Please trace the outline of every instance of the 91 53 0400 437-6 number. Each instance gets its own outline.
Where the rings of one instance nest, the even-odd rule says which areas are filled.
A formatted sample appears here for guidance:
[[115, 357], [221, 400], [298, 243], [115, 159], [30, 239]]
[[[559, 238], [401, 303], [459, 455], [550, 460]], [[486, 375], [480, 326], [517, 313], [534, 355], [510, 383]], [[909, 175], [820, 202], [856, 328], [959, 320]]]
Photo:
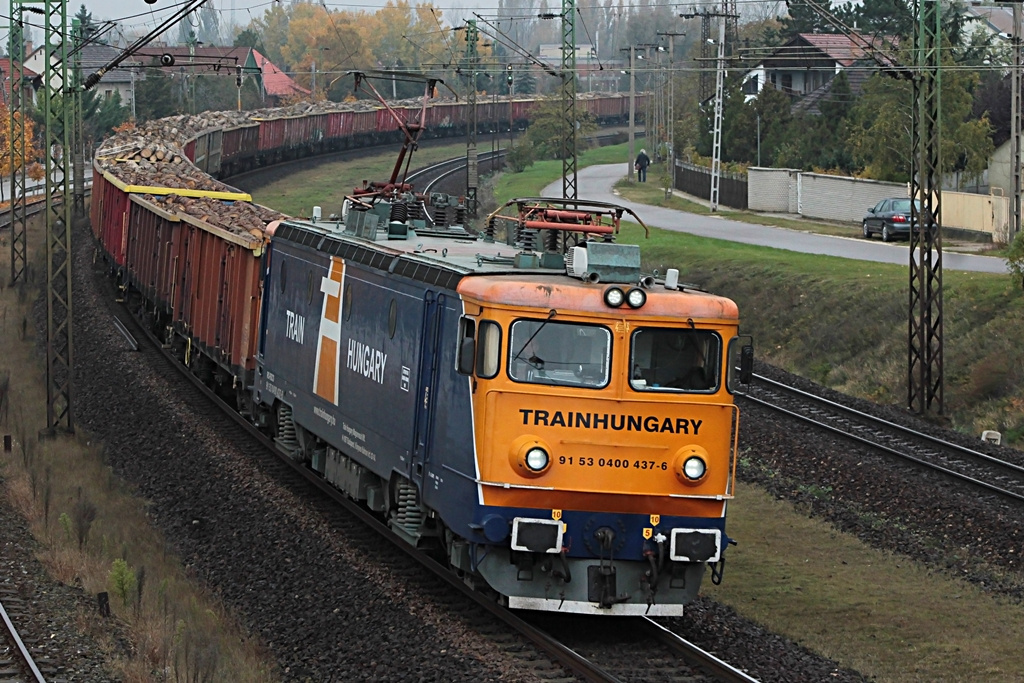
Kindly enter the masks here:
[[621, 458], [600, 458], [568, 456], [559, 456], [559, 464], [566, 465], [574, 465], [584, 467], [607, 467], [627, 469], [629, 468], [645, 470], [656, 470], [667, 471], [668, 465], [666, 461], [643, 460], [632, 460]]

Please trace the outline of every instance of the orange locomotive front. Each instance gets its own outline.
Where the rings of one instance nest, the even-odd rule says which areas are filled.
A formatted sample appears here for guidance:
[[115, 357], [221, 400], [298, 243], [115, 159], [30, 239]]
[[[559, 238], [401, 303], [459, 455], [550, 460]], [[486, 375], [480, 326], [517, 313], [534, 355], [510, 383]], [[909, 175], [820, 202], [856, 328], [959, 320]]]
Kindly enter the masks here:
[[733, 497], [738, 418], [731, 391], [751, 357], [738, 334], [738, 311], [731, 300], [673, 286], [636, 287], [596, 284], [598, 273], [589, 281], [560, 276], [468, 277], [459, 284], [466, 312], [465, 328], [475, 330], [473, 413], [479, 504], [504, 520], [514, 514], [510, 539], [467, 561], [512, 607], [605, 614], [681, 614], [682, 605], [695, 597], [707, 563], [720, 578], [724, 550], [731, 540], [725, 535], [726, 502]]

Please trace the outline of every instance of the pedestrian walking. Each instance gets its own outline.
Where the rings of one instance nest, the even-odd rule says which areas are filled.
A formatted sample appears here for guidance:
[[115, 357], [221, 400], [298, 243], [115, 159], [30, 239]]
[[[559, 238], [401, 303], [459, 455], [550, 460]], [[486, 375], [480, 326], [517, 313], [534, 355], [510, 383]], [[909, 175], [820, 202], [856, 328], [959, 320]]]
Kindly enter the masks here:
[[651, 164], [651, 160], [647, 154], [645, 149], [642, 148], [636, 159], [635, 164], [635, 169], [637, 172], [639, 182], [646, 182], [647, 174], [647, 167]]

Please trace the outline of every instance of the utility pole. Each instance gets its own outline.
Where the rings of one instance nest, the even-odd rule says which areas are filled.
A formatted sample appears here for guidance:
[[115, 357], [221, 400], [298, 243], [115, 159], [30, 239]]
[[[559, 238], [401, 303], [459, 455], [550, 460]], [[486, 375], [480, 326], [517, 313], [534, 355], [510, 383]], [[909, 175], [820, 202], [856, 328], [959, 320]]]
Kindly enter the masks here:
[[508, 107], [509, 115], [509, 132], [510, 134], [509, 149], [511, 151], [514, 139], [514, 133], [513, 129], [514, 123], [513, 105], [514, 93], [514, 78], [513, 65], [510, 63], [506, 65], [506, 76], [509, 95], [509, 103]]
[[722, 16], [720, 20], [719, 29], [718, 54], [714, 116], [713, 145], [710, 202], [710, 208], [713, 213], [718, 210], [721, 154], [722, 117], [724, 93], [725, 53], [725, 41], [726, 17]]
[[73, 216], [78, 217], [85, 216], [85, 177], [84, 173], [85, 157], [85, 141], [82, 105], [82, 83], [81, 48], [84, 42], [80, 21], [76, 18], [72, 18], [71, 40], [73, 52], [70, 68], [70, 88], [63, 87], [65, 106], [71, 106], [70, 118], [74, 121], [71, 143], [73, 170]]
[[73, 432], [73, 377], [71, 239], [73, 208], [71, 185], [73, 147], [71, 143], [71, 132], [74, 125], [73, 107], [67, 105], [74, 97], [70, 90], [67, 30], [67, 0], [21, 0], [20, 4], [42, 6], [44, 14], [44, 47], [43, 88], [46, 186], [45, 191], [47, 237], [46, 247], [47, 289], [47, 426], [42, 435], [53, 436], [59, 431]]
[[670, 180], [670, 185], [666, 192], [666, 198], [671, 196], [675, 178], [674, 129], [674, 84], [675, 80], [674, 65], [674, 37], [686, 35], [681, 32], [664, 32], [657, 35], [668, 36], [669, 66], [669, 85], [668, 92], [667, 121], [668, 156], [667, 161]]
[[1013, 214], [1008, 237], [1011, 243], [1021, 229], [1022, 209], [1022, 183], [1021, 172], [1022, 118], [1024, 114], [1022, 107], [1022, 65], [1021, 24], [1021, 3], [1014, 2], [1012, 8], [1012, 33], [1011, 42], [1013, 57], [1011, 108], [1011, 167], [1013, 179], [1012, 202], [1012, 210]]
[[631, 184], [635, 179], [634, 173], [635, 153], [635, 46], [631, 45], [628, 49], [629, 53], [629, 115], [628, 138], [628, 180]]
[[467, 180], [466, 203], [471, 216], [477, 217], [478, 164], [477, 151], [477, 100], [476, 85], [478, 56], [477, 52], [478, 30], [475, 20], [468, 20], [466, 27], [466, 50], [465, 63], [468, 70], [467, 107], [468, 116], [467, 133]]
[[[911, 189], [911, 204], [911, 221], [909, 261], [908, 407], [921, 415], [931, 412], [942, 415], [944, 398], [941, 209], [940, 83], [941, 14], [938, 0], [914, 0], [911, 9], [917, 23], [912, 48], [914, 67], [903, 65], [895, 52], [880, 47], [847, 26], [816, 0], [803, 0], [806, 4], [854, 42], [891, 76], [911, 81], [913, 90]], [[1016, 119], [1021, 117], [1018, 101]]]

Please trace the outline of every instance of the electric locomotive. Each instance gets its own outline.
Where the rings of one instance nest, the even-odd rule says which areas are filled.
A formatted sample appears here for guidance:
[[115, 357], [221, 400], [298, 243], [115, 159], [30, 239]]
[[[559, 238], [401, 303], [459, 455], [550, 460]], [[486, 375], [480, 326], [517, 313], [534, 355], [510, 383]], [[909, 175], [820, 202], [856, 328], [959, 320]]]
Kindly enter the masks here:
[[[677, 615], [696, 595], [708, 565], [716, 582], [721, 580], [728, 537], [724, 524], [736, 477], [738, 412], [732, 396], [738, 382], [749, 380], [753, 356], [749, 338], [740, 336], [737, 306], [730, 300], [679, 284], [676, 270], [661, 279], [641, 273], [639, 247], [612, 241], [626, 209], [597, 202], [537, 198], [514, 200], [494, 214], [480, 237], [417, 220], [393, 221], [392, 201], [350, 205], [338, 221], [283, 220], [269, 225], [252, 402], [253, 420], [273, 434], [280, 447], [368, 508], [385, 516], [394, 532], [415, 546], [440, 549], [453, 569], [512, 608], [610, 615]], [[510, 236], [503, 244], [496, 238], [504, 221]]]

